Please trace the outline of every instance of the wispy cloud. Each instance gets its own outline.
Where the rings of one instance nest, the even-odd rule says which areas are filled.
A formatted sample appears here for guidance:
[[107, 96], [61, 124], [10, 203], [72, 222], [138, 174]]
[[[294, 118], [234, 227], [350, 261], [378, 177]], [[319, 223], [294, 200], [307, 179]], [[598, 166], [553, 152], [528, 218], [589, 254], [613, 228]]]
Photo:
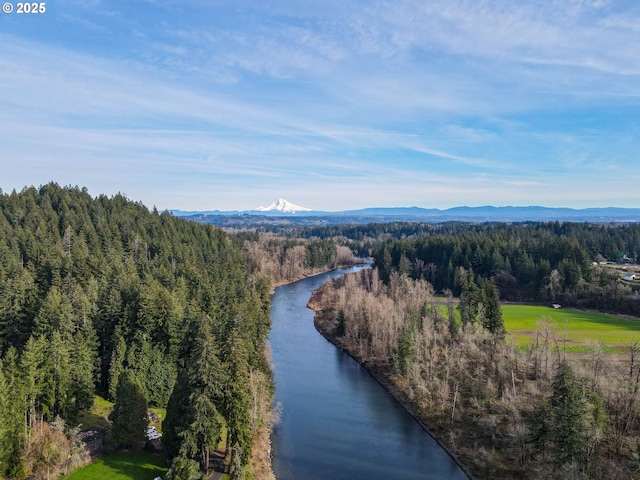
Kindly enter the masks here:
[[[637, 122], [640, 92], [640, 9], [617, 1], [555, 0], [547, 2], [494, 0], [382, 0], [304, 4], [284, 0], [262, 4], [246, 0], [232, 3], [159, 1], [135, 3], [63, 0], [36, 24], [15, 16], [3, 16], [0, 55], [0, 163], [3, 189], [52, 180], [82, 184], [110, 194], [120, 190], [162, 208], [250, 208], [279, 196], [296, 195], [290, 200], [316, 208], [337, 209], [375, 205], [538, 204], [638, 203], [640, 198], [631, 186], [638, 177], [629, 166], [640, 162], [640, 127]], [[618, 180], [619, 190], [604, 186]]]

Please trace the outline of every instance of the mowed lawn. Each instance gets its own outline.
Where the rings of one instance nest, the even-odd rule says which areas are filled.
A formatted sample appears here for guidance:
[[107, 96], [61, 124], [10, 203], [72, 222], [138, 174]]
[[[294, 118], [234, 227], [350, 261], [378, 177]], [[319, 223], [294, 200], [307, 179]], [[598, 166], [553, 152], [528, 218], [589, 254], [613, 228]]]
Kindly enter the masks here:
[[536, 324], [541, 317], [551, 318], [557, 325], [557, 335], [559, 343], [564, 337], [565, 324], [567, 327], [568, 351], [586, 351], [591, 343], [600, 342], [609, 350], [615, 351], [624, 346], [636, 342], [640, 342], [640, 320], [634, 320], [611, 315], [572, 309], [558, 309], [542, 306], [514, 305], [502, 305], [503, 320], [507, 331], [514, 336], [519, 346], [527, 345], [535, 341]]
[[141, 452], [132, 452], [128, 453], [117, 453], [104, 456], [95, 462], [82, 468], [66, 478], [67, 480], [151, 480], [166, 473], [167, 469], [167, 462], [163, 456], [156, 454]]

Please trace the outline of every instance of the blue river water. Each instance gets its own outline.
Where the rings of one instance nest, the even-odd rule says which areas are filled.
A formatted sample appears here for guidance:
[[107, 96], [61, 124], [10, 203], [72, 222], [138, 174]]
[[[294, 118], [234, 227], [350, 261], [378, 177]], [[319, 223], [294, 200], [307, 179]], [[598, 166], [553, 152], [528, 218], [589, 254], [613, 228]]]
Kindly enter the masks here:
[[347, 270], [337, 270], [277, 288], [273, 297], [271, 313], [272, 325], [270, 340], [276, 387], [276, 401], [282, 405], [281, 422], [276, 426], [273, 436], [273, 464], [276, 475], [280, 480], [340, 480], [378, 479], [391, 480], [467, 480], [466, 476], [450, 457], [362, 366], [323, 338], [316, 330], [313, 324], [314, 312], [306, 307], [312, 292], [326, 280], [344, 274]]

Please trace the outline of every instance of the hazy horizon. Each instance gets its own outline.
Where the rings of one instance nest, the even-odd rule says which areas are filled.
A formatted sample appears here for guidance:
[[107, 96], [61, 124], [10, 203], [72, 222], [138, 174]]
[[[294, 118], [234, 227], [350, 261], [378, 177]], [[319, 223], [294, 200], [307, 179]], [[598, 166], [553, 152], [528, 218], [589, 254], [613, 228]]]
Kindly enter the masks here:
[[[423, 209], [428, 210], [433, 209], [437, 209], [442, 211], [459, 208], [495, 208], [499, 209], [508, 208], [523, 208], [562, 209], [566, 208], [574, 210], [605, 209], [622, 209], [626, 208], [638, 210], [640, 211], [640, 207], [620, 207], [608, 205], [606, 206], [588, 206], [579, 208], [565, 207], [560, 206], [556, 207], [551, 207], [543, 205], [491, 205], [487, 204], [481, 205], [454, 205], [442, 208], [417, 205], [371, 205], [356, 209], [345, 208], [340, 210], [323, 210], [314, 208], [310, 208], [305, 205], [299, 205], [294, 202], [290, 202], [299, 207], [302, 207], [312, 212], [323, 212], [330, 213], [334, 212], [338, 213], [344, 211], [370, 209]], [[189, 212], [203, 212], [214, 211], [227, 212], [258, 211], [262, 208], [267, 206], [267, 204], [247, 209], [233, 209], [225, 210], [216, 208], [203, 210], [190, 210], [169, 208], [170, 211]], [[305, 211], [299, 211], [297, 215], [304, 215]]]
[[313, 210], [336, 211], [376, 207], [538, 206], [575, 208], [640, 207], [640, 115], [640, 7], [628, 0], [568, 0], [564, 2], [435, 0], [324, 2], [192, 2], [183, 4], [169, 0], [139, 2], [62, 0], [47, 3], [44, 14], [0, 14], [0, 143], [0, 187], [4, 192], [49, 182], [86, 186], [92, 195], [124, 193], [129, 198], [162, 210], [250, 210], [280, 197]]

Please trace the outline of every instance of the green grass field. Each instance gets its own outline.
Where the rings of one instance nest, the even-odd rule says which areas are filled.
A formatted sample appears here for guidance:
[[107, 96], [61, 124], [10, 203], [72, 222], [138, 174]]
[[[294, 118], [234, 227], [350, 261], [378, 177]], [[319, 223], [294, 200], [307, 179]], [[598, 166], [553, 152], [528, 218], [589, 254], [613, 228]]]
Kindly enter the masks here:
[[66, 477], [66, 480], [152, 480], [158, 476], [162, 476], [167, 470], [166, 459], [160, 455], [143, 452], [132, 452], [130, 453], [117, 453], [106, 456]]
[[551, 318], [557, 325], [557, 336], [559, 340], [563, 338], [565, 326], [567, 326], [568, 351], [580, 352], [588, 350], [590, 344], [601, 342], [607, 351], [617, 351], [625, 345], [635, 342], [640, 342], [640, 320], [633, 320], [610, 315], [573, 309], [554, 309], [550, 307], [521, 305], [503, 305], [502, 310], [504, 323], [507, 330], [515, 338], [518, 345], [525, 346], [535, 340], [536, 325], [539, 319], [545, 316]]

